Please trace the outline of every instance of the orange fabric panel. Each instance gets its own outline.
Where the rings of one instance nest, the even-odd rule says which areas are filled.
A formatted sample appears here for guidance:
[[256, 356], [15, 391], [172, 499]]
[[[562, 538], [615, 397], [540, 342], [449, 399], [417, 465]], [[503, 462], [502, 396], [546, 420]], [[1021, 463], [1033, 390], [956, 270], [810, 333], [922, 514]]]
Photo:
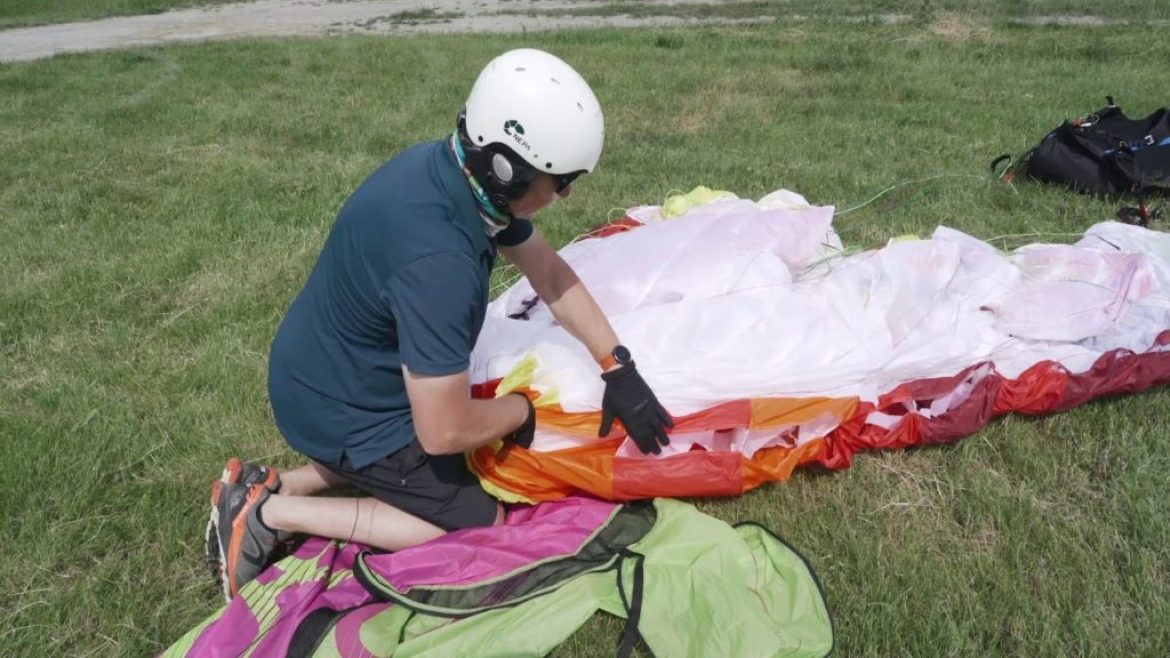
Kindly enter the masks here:
[[[753, 417], [753, 403], [749, 400], [737, 400], [717, 405], [689, 415], [674, 417], [675, 425], [671, 432], [692, 432], [743, 427], [750, 427]], [[537, 424], [543, 427], [554, 428], [561, 433], [584, 438], [596, 438], [601, 424], [602, 416], [601, 412], [567, 413], [558, 404], [537, 409]], [[619, 438], [627, 436], [619, 421], [611, 431], [608, 438]]]
[[[799, 424], [827, 415], [842, 419], [852, 417], [859, 401], [855, 398], [770, 398], [730, 401], [692, 414], [674, 417], [675, 426], [672, 432], [692, 432], [738, 428], [765, 428]], [[596, 437], [602, 418], [601, 412], [567, 413], [558, 404], [540, 408], [537, 413], [538, 423], [542, 426], [555, 429], [561, 433], [582, 437]], [[615, 432], [610, 437], [624, 436], [624, 432]]]
[[586, 447], [550, 452], [527, 451], [509, 446], [497, 453], [489, 447], [482, 448], [473, 455], [477, 469], [496, 485], [537, 500], [551, 500], [574, 494], [585, 493], [609, 500], [620, 501], [654, 497], [709, 496], [737, 495], [767, 482], [788, 479], [796, 467], [816, 461], [824, 448], [824, 441], [819, 439], [795, 448], [777, 447], [760, 450], [750, 461], [739, 452], [715, 452], [698, 449], [684, 454], [663, 458], [622, 458], [612, 456], [621, 441], [607, 440]]
[[825, 415], [829, 415], [843, 420], [852, 416], [856, 410], [859, 398], [833, 398], [818, 397], [814, 398], [764, 398], [751, 400], [751, 428], [763, 428], [793, 425], [814, 420]]
[[[528, 451], [508, 446], [498, 452], [486, 446], [471, 455], [477, 471], [497, 486], [537, 500], [548, 500], [584, 493], [609, 500], [629, 500], [659, 496], [703, 496], [736, 495], [770, 480], [786, 479], [797, 465], [816, 459], [822, 441], [813, 441], [799, 448], [772, 448], [759, 451], [750, 462], [739, 452], [718, 452], [699, 449], [665, 458], [618, 458], [613, 455], [626, 436], [618, 424], [608, 438], [574, 448], [547, 452]], [[798, 424], [828, 413], [845, 419], [858, 408], [856, 398], [814, 398], [806, 399], [771, 399], [730, 401], [677, 419], [673, 432], [755, 427], [761, 421], [764, 427]], [[576, 436], [596, 437], [601, 413], [566, 413], [555, 404], [537, 410], [538, 425]]]
[[623, 439], [605, 439], [585, 446], [550, 452], [528, 451], [507, 443], [498, 453], [489, 445], [472, 452], [472, 459], [478, 472], [500, 487], [540, 500], [552, 500], [575, 494], [584, 493], [608, 500], [613, 500], [613, 455]]
[[[768, 399], [731, 402], [678, 419], [677, 431], [793, 425], [831, 412], [843, 420], [826, 438], [814, 440], [795, 448], [776, 447], [760, 450], [749, 460], [739, 453], [700, 450], [664, 458], [616, 458], [614, 454], [624, 437], [616, 436], [573, 449], [540, 453], [507, 446], [497, 454], [490, 446], [472, 454], [478, 471], [499, 486], [540, 501], [582, 492], [612, 501], [657, 496], [695, 496], [734, 495], [772, 481], [788, 479], [795, 468], [815, 461], [831, 469], [848, 468], [857, 451], [889, 449], [954, 441], [978, 431], [994, 417], [1007, 413], [1049, 413], [1064, 410], [1098, 397], [1139, 391], [1170, 382], [1170, 352], [1135, 353], [1116, 349], [1101, 356], [1087, 373], [1073, 374], [1050, 361], [1039, 362], [1011, 381], [993, 372], [975, 384], [967, 398], [936, 418], [906, 412], [907, 405], [927, 402], [954, 389], [978, 364], [950, 377], [929, 378], [902, 384], [881, 397], [877, 405], [848, 398]], [[551, 414], [544, 408], [537, 414], [540, 424], [558, 426], [562, 422], [594, 437], [601, 414], [566, 414], [558, 408]], [[904, 417], [889, 429], [865, 423], [869, 413], [877, 409]]]
[[749, 460], [744, 461], [742, 491], [747, 491], [770, 481], [779, 481], [788, 479], [796, 467], [817, 461], [825, 447], [825, 439], [816, 439], [794, 448], [776, 446], [760, 450]]
[[537, 408], [537, 424], [542, 427], [553, 428], [560, 433], [583, 438], [597, 438], [603, 415], [599, 412], [567, 413], [558, 405]]

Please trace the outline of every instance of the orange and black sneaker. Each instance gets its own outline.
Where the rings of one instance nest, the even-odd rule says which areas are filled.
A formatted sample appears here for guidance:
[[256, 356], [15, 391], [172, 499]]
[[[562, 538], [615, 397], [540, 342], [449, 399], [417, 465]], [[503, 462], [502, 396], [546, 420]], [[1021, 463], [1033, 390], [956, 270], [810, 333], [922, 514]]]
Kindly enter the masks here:
[[272, 560], [278, 541], [276, 531], [264, 524], [259, 511], [272, 493], [264, 484], [248, 485], [215, 481], [212, 491], [212, 509], [207, 531], [207, 545], [209, 565], [222, 584], [226, 600], [230, 602], [243, 586], [261, 573]]
[[278, 470], [274, 467], [262, 465], [250, 462], [244, 462], [236, 457], [231, 457], [225, 465], [220, 480], [226, 484], [242, 484], [247, 485], [262, 484], [273, 493], [279, 493], [282, 485]]

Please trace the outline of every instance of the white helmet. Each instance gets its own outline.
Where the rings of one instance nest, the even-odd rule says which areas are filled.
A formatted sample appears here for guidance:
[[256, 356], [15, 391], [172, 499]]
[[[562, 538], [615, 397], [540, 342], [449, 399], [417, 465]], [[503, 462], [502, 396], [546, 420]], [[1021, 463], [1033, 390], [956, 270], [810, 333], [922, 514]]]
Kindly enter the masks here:
[[490, 149], [494, 145], [507, 147], [536, 171], [562, 176], [594, 171], [600, 156], [604, 139], [604, 123], [601, 107], [589, 85], [572, 67], [554, 55], [535, 49], [520, 49], [507, 52], [492, 60], [479, 75], [465, 105], [465, 137], [474, 147]]

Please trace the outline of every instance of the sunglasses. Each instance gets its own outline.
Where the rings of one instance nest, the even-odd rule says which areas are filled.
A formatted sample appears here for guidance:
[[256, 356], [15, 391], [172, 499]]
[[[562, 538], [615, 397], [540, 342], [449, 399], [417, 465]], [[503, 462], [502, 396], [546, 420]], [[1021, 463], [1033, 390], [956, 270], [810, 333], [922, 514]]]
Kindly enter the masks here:
[[577, 178], [582, 172], [579, 171], [566, 174], [559, 174], [553, 175], [557, 185], [556, 190], [557, 194], [561, 194], [570, 187]]

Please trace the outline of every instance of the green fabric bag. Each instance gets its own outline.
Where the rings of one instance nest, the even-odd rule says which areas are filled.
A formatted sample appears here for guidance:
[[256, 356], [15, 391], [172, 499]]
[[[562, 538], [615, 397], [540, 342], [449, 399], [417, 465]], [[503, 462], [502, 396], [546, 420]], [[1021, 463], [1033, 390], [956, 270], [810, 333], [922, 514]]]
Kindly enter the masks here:
[[[767, 657], [822, 658], [833, 649], [833, 628], [821, 586], [806, 561], [771, 532], [753, 522], [732, 527], [684, 503], [660, 498], [652, 506], [624, 506], [578, 555], [538, 564], [494, 582], [513, 598], [499, 598], [500, 589], [479, 582], [465, 588], [466, 595], [423, 588], [406, 592], [386, 591], [390, 581], [361, 577], [364, 591], [348, 565], [361, 572], [363, 562], [337, 542], [313, 559], [300, 558], [296, 564], [320, 566], [333, 556], [350, 556], [335, 562], [335, 570], [319, 574], [325, 586], [313, 596], [349, 600], [347, 608], [320, 607], [301, 621], [294, 633], [278, 619], [268, 619], [247, 649], [223, 655], [252, 655], [258, 646], [274, 646], [272, 634], [283, 632], [290, 657], [442, 657], [513, 658], [548, 655], [599, 610], [628, 620], [625, 635], [614, 643], [618, 656], [630, 655], [640, 640], [659, 658], [692, 657]], [[249, 585], [242, 594], [253, 601], [280, 599], [290, 611], [309, 602], [290, 600], [286, 592], [262, 592], [280, 583]], [[167, 652], [166, 656], [189, 656], [200, 633], [222, 620], [223, 611], [187, 634]], [[600, 543], [613, 553], [609, 559], [595, 549]], [[560, 579], [551, 587], [549, 573]], [[354, 591], [369, 593], [353, 599]], [[493, 605], [484, 605], [489, 592]]]

